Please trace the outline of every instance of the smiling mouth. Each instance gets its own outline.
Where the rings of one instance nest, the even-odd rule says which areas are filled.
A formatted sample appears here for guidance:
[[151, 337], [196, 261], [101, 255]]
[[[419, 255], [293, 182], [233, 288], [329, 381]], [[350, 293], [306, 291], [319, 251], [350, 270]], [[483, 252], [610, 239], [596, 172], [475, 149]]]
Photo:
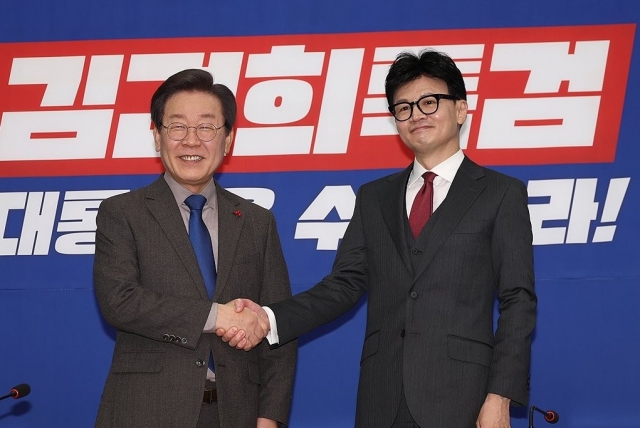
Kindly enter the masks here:
[[184, 156], [180, 156], [180, 160], [181, 159], [185, 161], [199, 161], [203, 159], [201, 156], [193, 155], [186, 155]]
[[415, 127], [410, 131], [413, 132], [418, 131], [425, 130], [433, 128], [432, 126], [428, 125], [424, 124], [426, 125], [420, 125]]

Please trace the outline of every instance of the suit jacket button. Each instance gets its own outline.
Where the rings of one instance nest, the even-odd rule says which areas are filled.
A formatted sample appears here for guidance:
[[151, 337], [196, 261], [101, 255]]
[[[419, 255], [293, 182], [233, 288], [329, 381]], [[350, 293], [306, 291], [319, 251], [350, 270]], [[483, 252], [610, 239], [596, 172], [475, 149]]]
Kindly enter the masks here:
[[401, 337], [405, 337], [405, 329], [402, 329], [400, 333], [400, 335]]
[[186, 338], [182, 338], [181, 340], [183, 344], [186, 344], [187, 343], [187, 339]]
[[203, 360], [199, 359], [196, 361], [196, 365], [199, 367], [203, 367], [205, 364], [205, 362]]
[[416, 299], [418, 297], [418, 293], [414, 291], [413, 290], [410, 294], [410, 296], [412, 299]]
[[169, 335], [168, 334], [164, 334], [163, 336], [163, 340], [166, 341], [170, 340], [169, 339]]
[[170, 335], [169, 337], [169, 341], [172, 342], [174, 342], [176, 339], [175, 335]]
[[414, 248], [413, 248], [411, 252], [412, 252], [413, 255], [415, 255], [419, 254], [420, 251]]

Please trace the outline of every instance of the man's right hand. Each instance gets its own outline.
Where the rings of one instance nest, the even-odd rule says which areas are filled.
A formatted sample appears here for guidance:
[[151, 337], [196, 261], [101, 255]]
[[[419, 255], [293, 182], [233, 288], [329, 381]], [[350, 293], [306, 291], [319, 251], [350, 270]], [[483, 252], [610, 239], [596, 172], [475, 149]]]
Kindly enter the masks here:
[[[258, 304], [248, 299], [236, 299], [223, 306], [233, 305], [234, 313], [243, 315], [249, 312], [258, 319], [258, 326], [260, 329], [261, 335], [256, 331], [252, 332], [255, 334], [246, 334], [250, 330], [246, 330], [239, 324], [220, 324], [216, 321], [216, 334], [221, 337], [224, 342], [228, 342], [230, 346], [247, 351], [256, 346], [266, 335], [270, 329], [268, 316], [265, 310]], [[254, 339], [259, 337], [259, 341]]]
[[259, 344], [269, 331], [269, 323], [267, 314], [260, 306], [248, 299], [236, 299], [223, 305], [219, 304], [215, 326], [216, 334], [231, 346], [248, 351]]

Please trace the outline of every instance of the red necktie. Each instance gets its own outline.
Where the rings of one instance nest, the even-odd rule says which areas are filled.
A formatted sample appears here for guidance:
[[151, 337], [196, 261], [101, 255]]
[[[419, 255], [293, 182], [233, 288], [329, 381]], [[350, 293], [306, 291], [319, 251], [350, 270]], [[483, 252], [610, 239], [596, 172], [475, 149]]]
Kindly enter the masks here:
[[431, 216], [433, 208], [433, 181], [436, 176], [436, 174], [432, 172], [427, 172], [423, 174], [424, 184], [418, 192], [411, 208], [409, 219], [411, 229], [415, 238], [419, 235], [422, 229]]

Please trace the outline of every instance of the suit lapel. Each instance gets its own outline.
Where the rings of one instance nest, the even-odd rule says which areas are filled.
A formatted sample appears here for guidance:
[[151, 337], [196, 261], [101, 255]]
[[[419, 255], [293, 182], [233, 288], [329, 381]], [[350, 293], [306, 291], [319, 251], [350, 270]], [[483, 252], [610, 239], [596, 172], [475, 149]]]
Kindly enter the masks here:
[[419, 277], [430, 264], [442, 245], [453, 231], [459, 222], [485, 188], [486, 184], [482, 179], [484, 175], [482, 168], [465, 157], [452, 183], [446, 198], [430, 218], [415, 244], [416, 248], [423, 251], [424, 255], [415, 272], [415, 280]]
[[236, 253], [240, 236], [246, 217], [238, 209], [240, 202], [232, 199], [230, 194], [226, 189], [222, 189], [216, 181], [216, 185], [218, 204], [218, 263], [217, 267], [218, 277], [214, 299], [215, 301], [219, 297], [228, 283], [228, 280]]
[[412, 272], [413, 269], [410, 258], [409, 249], [405, 238], [406, 234], [404, 227], [404, 218], [406, 186], [409, 175], [412, 169], [412, 164], [403, 171], [397, 174], [388, 177], [384, 187], [379, 190], [379, 199], [384, 221], [390, 233], [398, 252], [408, 271]]
[[157, 221], [192, 278], [192, 283], [198, 290], [201, 297], [208, 300], [206, 289], [200, 272], [198, 263], [194, 253], [182, 218], [174, 196], [164, 179], [161, 177], [149, 186], [146, 195], [145, 203], [150, 213]]

